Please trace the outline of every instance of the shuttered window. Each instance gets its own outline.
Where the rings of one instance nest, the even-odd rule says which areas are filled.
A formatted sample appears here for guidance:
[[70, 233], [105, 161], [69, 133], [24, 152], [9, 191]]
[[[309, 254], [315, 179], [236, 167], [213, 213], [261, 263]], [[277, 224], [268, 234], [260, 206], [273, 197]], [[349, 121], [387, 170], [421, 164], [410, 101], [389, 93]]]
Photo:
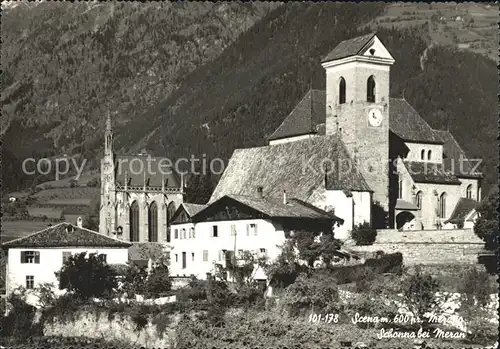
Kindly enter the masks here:
[[21, 263], [26, 264], [24, 263], [33, 264], [39, 264], [40, 262], [40, 252], [38, 251], [22, 251], [21, 254]]

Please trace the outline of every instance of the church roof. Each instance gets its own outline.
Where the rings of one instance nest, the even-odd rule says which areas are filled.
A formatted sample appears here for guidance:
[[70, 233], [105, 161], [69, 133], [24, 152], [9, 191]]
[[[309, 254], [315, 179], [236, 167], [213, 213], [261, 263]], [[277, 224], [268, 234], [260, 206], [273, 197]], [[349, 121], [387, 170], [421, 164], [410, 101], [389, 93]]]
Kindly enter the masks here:
[[405, 99], [394, 98], [390, 98], [390, 107], [389, 111], [390, 115], [390, 130], [402, 139], [408, 141], [428, 143], [443, 144], [443, 141], [440, 137], [418, 113]]
[[321, 60], [324, 62], [335, 60], [359, 54], [362, 49], [368, 44], [369, 44], [374, 37], [376, 33], [371, 33], [365, 35], [345, 40], [341, 42], [326, 56]]
[[276, 130], [268, 139], [271, 140], [313, 133], [317, 133], [317, 127], [315, 127], [325, 121], [325, 102], [326, 98], [324, 90], [317, 90], [311, 89], [306, 94]]
[[304, 201], [292, 198], [285, 204], [282, 199], [241, 195], [234, 195], [230, 194], [224, 196], [213, 203], [197, 216], [196, 215], [195, 220], [202, 218], [207, 214], [211, 207], [217, 206], [219, 202], [224, 202], [227, 206], [227, 200], [231, 200], [240, 203], [257, 211], [271, 218], [296, 218], [319, 219], [339, 221], [344, 221], [332, 213], [327, 212], [312, 205], [308, 204]]
[[[263, 187], [263, 196], [281, 198], [285, 189], [288, 196], [307, 201], [318, 188], [325, 186], [325, 176], [326, 178], [326, 188], [330, 190], [359, 191], [371, 191], [364, 178], [354, 166], [343, 143], [335, 136], [326, 136], [267, 146], [235, 150], [217, 186], [212, 195], [210, 203], [227, 194], [254, 196], [258, 186]], [[324, 163], [331, 164], [327, 171], [323, 171]], [[336, 161], [342, 161], [340, 172]]]
[[3, 249], [4, 248], [35, 247], [39, 248], [54, 247], [131, 247], [130, 243], [106, 236], [94, 231], [76, 226], [69, 223], [60, 223], [35, 233], [28, 236], [12, 240], [2, 245]]
[[[325, 135], [326, 103], [326, 96], [324, 90], [309, 90], [303, 98], [269, 138], [271, 140], [313, 133], [320, 135]], [[439, 144], [443, 144], [440, 134], [433, 130], [429, 125], [405, 99], [390, 98], [390, 114], [389, 123], [390, 131], [405, 141]]]
[[460, 198], [453, 212], [450, 217], [445, 223], [449, 222], [455, 224], [463, 222], [465, 218], [471, 211], [477, 207], [478, 203], [478, 202], [472, 199], [466, 198]]
[[[468, 178], [472, 177], [475, 178], [481, 178], [482, 176], [475, 167], [478, 161], [469, 160], [469, 158], [449, 131], [441, 130], [433, 130], [444, 141], [443, 150], [443, 163], [445, 168], [453, 172], [457, 177]], [[464, 160], [460, 164], [460, 159]]]
[[419, 183], [451, 184], [455, 184], [457, 185], [461, 184], [457, 177], [450, 172], [445, 169], [442, 163], [415, 162], [407, 161], [403, 161], [410, 175], [414, 182]]
[[147, 155], [115, 155], [115, 178], [117, 183], [121, 185], [125, 185], [126, 177], [128, 181], [128, 186], [137, 187], [143, 187], [145, 179], [148, 187], [162, 187], [162, 180], [165, 180], [165, 188], [180, 188], [180, 175], [167, 165], [172, 163], [171, 159], [159, 157], [152, 157], [146, 154]]

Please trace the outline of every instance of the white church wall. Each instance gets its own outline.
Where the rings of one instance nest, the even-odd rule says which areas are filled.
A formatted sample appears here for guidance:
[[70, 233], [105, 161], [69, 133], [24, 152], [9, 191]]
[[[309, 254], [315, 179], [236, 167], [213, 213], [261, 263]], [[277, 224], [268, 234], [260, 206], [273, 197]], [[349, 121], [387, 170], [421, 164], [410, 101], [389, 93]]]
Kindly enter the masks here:
[[[336, 216], [343, 219], [344, 223], [340, 226], [335, 228], [334, 233], [336, 238], [339, 239], [344, 240], [349, 238], [355, 222], [355, 206], [353, 197], [349, 197], [341, 190], [329, 190], [325, 192], [325, 196], [326, 200], [323, 206], [316, 205], [317, 207], [325, 209], [329, 211], [333, 209]], [[359, 216], [364, 216], [361, 212]]]
[[[409, 148], [409, 152], [405, 160], [409, 161], [422, 162], [438, 163], [442, 163], [443, 157], [443, 146], [439, 144], [414, 143], [410, 142], [405, 142], [405, 145]], [[431, 156], [429, 160], [428, 158], [429, 150], [431, 152]], [[422, 151], [424, 151], [424, 159], [422, 159]]]
[[354, 223], [353, 221], [354, 226], [367, 222], [370, 223], [371, 221], [371, 214], [372, 198], [370, 192], [352, 192], [353, 196], [354, 206]]

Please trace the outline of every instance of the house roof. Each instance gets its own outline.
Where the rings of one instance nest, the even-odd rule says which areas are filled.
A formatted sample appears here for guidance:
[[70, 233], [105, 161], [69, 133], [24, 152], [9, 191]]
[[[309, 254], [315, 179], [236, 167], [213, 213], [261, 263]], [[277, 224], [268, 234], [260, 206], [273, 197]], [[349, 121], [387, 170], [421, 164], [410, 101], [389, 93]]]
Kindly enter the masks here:
[[476, 208], [479, 203], [476, 201], [472, 199], [464, 198], [460, 198], [460, 199], [454, 209], [450, 217], [445, 223], [449, 222], [455, 224], [463, 222], [465, 218], [470, 212]]
[[[326, 189], [331, 190], [360, 191], [372, 191], [363, 177], [353, 164], [344, 145], [337, 136], [324, 136], [267, 146], [235, 150], [220, 180], [211, 197], [210, 203], [228, 194], [254, 196], [258, 186], [263, 187], [263, 193], [265, 197], [281, 198], [284, 190], [291, 197], [307, 201], [319, 187], [325, 187], [325, 176], [326, 178]], [[330, 165], [327, 171], [323, 170], [325, 163]]]
[[[301, 200], [292, 198], [288, 200], [286, 204], [281, 200], [274, 198], [260, 197], [241, 195], [231, 195], [226, 195], [210, 205], [205, 209], [208, 210], [213, 205], [217, 205], [218, 202], [230, 200], [240, 203], [253, 209], [271, 218], [302, 218], [328, 220], [339, 221], [343, 222], [343, 220], [332, 213], [327, 212], [305, 202]], [[201, 211], [199, 216], [203, 216], [205, 211]], [[195, 220], [196, 220], [198, 216], [194, 216]]]
[[440, 137], [405, 99], [394, 98], [390, 98], [390, 110], [389, 108], [390, 117], [389, 121], [390, 125], [390, 131], [406, 141], [422, 142], [427, 143], [443, 144], [443, 141]]
[[322, 62], [326, 62], [352, 56], [359, 54], [362, 49], [375, 37], [375, 33], [372, 33], [346, 40], [341, 42], [326, 56], [322, 60]]
[[[456, 177], [475, 178], [481, 178], [482, 174], [475, 169], [477, 162], [470, 159], [460, 146], [454, 137], [449, 131], [441, 130], [433, 130], [444, 141], [443, 150], [443, 161], [444, 167], [454, 173]], [[461, 159], [463, 159], [461, 163]]]
[[127, 248], [132, 245], [127, 242], [106, 236], [94, 231], [84, 228], [79, 227], [69, 223], [61, 223], [47, 228], [28, 236], [12, 240], [2, 245], [3, 248], [34, 247], [44, 248], [45, 247], [123, 247]]
[[157, 157], [153, 157], [149, 155], [115, 155], [115, 179], [118, 184], [123, 185], [128, 181], [128, 186], [137, 187], [143, 187], [145, 180], [148, 187], [162, 187], [162, 182], [164, 179], [166, 188], [180, 188], [180, 175], [166, 165], [171, 164], [171, 160], [167, 158]]
[[[320, 135], [325, 135], [326, 105], [326, 95], [324, 90], [309, 90], [302, 99], [276, 130], [268, 139], [271, 140], [313, 133]], [[439, 133], [432, 129], [429, 125], [405, 99], [390, 98], [390, 110], [389, 127], [391, 131], [403, 140], [408, 141], [438, 144], [444, 144]]]
[[312, 133], [317, 133], [316, 125], [324, 122], [325, 116], [325, 106], [326, 96], [324, 90], [312, 90], [314, 89], [308, 91], [302, 99], [285, 119], [282, 123], [269, 138], [270, 140]]
[[184, 206], [186, 213], [191, 217], [193, 216], [202, 210], [207, 207], [207, 205], [197, 204], [187, 203], [183, 203], [180, 205]]
[[457, 185], [461, 184], [457, 177], [445, 169], [441, 163], [414, 162], [408, 161], [404, 161], [405, 166], [414, 182], [419, 183], [451, 184], [455, 184]]

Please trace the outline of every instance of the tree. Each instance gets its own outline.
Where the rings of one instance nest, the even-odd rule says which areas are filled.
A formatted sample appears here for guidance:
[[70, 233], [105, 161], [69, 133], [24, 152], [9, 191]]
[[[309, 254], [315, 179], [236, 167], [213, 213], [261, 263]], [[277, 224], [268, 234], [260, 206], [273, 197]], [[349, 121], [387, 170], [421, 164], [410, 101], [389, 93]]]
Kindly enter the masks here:
[[146, 279], [144, 286], [144, 290], [147, 296], [164, 296], [171, 288], [171, 282], [169, 276], [169, 272], [167, 266], [163, 265], [159, 265], [159, 266], [153, 269], [151, 273]]
[[376, 230], [372, 228], [368, 222], [365, 222], [365, 223], [355, 226], [351, 233], [351, 237], [356, 243], [356, 245], [371, 245], [375, 242], [377, 234]]
[[498, 248], [499, 224], [497, 209], [499, 195], [497, 187], [477, 208], [478, 217], [475, 223], [474, 228], [475, 234], [485, 242], [485, 248], [494, 251]]
[[60, 272], [56, 273], [59, 280], [59, 285], [60, 289], [66, 289], [73, 292], [82, 299], [87, 299], [91, 297], [98, 297], [111, 295], [113, 291], [117, 286], [116, 273], [106, 263], [103, 258], [94, 253], [88, 254], [84, 252], [70, 256], [61, 269]]

